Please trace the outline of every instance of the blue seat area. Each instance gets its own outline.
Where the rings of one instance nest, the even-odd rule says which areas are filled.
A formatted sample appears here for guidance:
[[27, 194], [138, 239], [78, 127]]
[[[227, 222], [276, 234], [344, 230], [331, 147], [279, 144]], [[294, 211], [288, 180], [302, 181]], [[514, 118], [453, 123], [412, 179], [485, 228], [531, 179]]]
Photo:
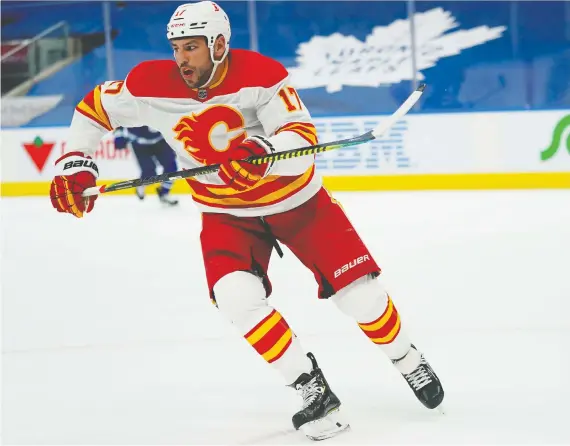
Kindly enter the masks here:
[[308, 41], [314, 36], [326, 36], [335, 33], [353, 36], [360, 40], [364, 40], [374, 26], [396, 20], [406, 18], [406, 2], [400, 1], [394, 1], [378, 3], [372, 2], [344, 1], [328, 1], [324, 7], [322, 2], [316, 1], [299, 2], [295, 1], [269, 2], [262, 1], [257, 3], [257, 15], [259, 26], [260, 51], [271, 56], [287, 59], [294, 58], [295, 52], [299, 43]]
[[[424, 112], [461, 112], [495, 110], [520, 110], [570, 107], [570, 23], [564, 19], [570, 12], [568, 2], [545, 1], [509, 2], [424, 1], [415, 3], [415, 16], [417, 57], [415, 75], [412, 67], [410, 31], [406, 1], [376, 2], [348, 0], [324, 2], [286, 1], [259, 1], [255, 3], [256, 27], [249, 27], [248, 2], [223, 1], [218, 3], [228, 12], [232, 26], [232, 48], [249, 48], [251, 33], [256, 33], [260, 52], [277, 59], [288, 68], [303, 100], [314, 115], [370, 114], [391, 112], [411, 91], [414, 75], [429, 86], [418, 109]], [[111, 17], [113, 32], [113, 62], [116, 79], [124, 78], [130, 69], [143, 60], [173, 57], [165, 34], [167, 22], [179, 2], [135, 2], [111, 3]], [[65, 99], [56, 109], [30, 123], [34, 125], [56, 122], [67, 124], [71, 118], [73, 105], [95, 85], [107, 79], [105, 48], [100, 47], [34, 87], [29, 94], [65, 94]], [[69, 20], [73, 33], [102, 31], [102, 10], [99, 2], [85, 2], [72, 7], [60, 2], [42, 3], [38, 6], [24, 8], [48, 25], [59, 20]], [[5, 26], [10, 35], [27, 28], [21, 20]], [[23, 14], [23, 8], [10, 7], [7, 12], [12, 15]]]
[[[111, 13], [113, 28], [118, 34], [113, 43], [116, 48], [143, 51], [164, 51], [170, 53], [170, 48], [166, 36], [166, 26], [178, 3], [172, 2], [128, 2], [123, 8], [113, 4]], [[224, 8], [230, 18], [232, 29], [232, 35], [231, 42], [233, 47], [247, 48], [249, 44], [249, 34], [247, 22], [247, 6], [245, 2], [227, 2], [219, 1], [219, 5]]]
[[2, 41], [29, 38], [33, 37], [53, 25], [61, 21], [67, 22], [71, 35], [89, 34], [103, 31], [103, 15], [101, 3], [97, 2], [2, 2], [2, 14], [14, 21], [2, 27]]
[[[111, 20], [114, 30], [117, 34], [113, 42], [113, 65], [116, 79], [123, 79], [134, 66], [145, 60], [172, 58], [172, 53], [166, 35], [166, 25], [177, 4], [168, 2], [129, 2], [121, 8], [115, 2], [111, 6]], [[36, 85], [29, 91], [28, 95], [64, 94], [64, 100], [53, 110], [33, 120], [28, 126], [54, 125], [55, 122], [61, 125], [70, 121], [73, 114], [72, 104], [77, 104], [94, 86], [107, 80], [107, 65], [105, 47], [100, 47]], [[232, 28], [231, 47], [247, 48], [249, 44], [249, 32], [247, 26], [247, 8], [245, 3], [219, 2], [231, 18]], [[102, 8], [98, 2], [93, 4], [100, 14]]]

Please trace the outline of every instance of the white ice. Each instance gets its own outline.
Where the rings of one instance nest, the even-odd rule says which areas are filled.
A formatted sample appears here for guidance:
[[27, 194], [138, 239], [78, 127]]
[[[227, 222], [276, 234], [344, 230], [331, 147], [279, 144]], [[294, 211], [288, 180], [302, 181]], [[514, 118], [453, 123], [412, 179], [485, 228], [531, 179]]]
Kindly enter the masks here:
[[[298, 405], [297, 396], [220, 315], [207, 296], [199, 242], [200, 218], [188, 196], [183, 196], [180, 209], [161, 209], [154, 195], [141, 203], [133, 196], [102, 196], [94, 212], [82, 220], [54, 212], [47, 197], [1, 200], [2, 245], [3, 365], [2, 419], [4, 444], [307, 444], [312, 442], [291, 429], [290, 417]], [[287, 249], [283, 260], [274, 256], [269, 269], [275, 292], [269, 301], [283, 313], [307, 350], [315, 353], [333, 389], [343, 401], [343, 413], [353, 430], [330, 440], [326, 444], [570, 444], [570, 191], [486, 192], [336, 193], [356, 227], [382, 266], [387, 286], [416, 345], [423, 350], [442, 380], [446, 391], [446, 416], [423, 408], [383, 354], [330, 302], [317, 300], [313, 278]]]

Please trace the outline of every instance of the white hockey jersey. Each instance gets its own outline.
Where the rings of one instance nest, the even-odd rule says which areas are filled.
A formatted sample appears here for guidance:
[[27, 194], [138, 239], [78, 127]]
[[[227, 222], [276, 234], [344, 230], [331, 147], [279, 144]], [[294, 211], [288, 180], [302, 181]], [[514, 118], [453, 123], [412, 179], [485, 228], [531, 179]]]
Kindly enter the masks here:
[[[181, 168], [188, 169], [221, 162], [232, 157], [232, 150], [248, 136], [261, 135], [269, 139], [277, 152], [317, 144], [317, 134], [309, 114], [294, 88], [288, 84], [289, 76], [285, 68], [277, 61], [247, 50], [231, 50], [222, 67], [223, 71], [220, 80], [206, 89], [191, 89], [185, 84], [174, 61], [164, 60], [144, 62], [134, 68], [123, 81], [107, 82], [96, 87], [78, 104], [72, 121], [66, 150], [93, 154], [104, 134], [118, 127], [135, 127], [147, 125], [161, 132], [165, 139], [177, 154]], [[226, 186], [215, 173], [187, 179], [193, 198], [202, 212], [228, 213], [238, 216], [259, 216], [275, 214], [297, 207], [316, 194], [322, 185], [320, 177], [315, 173], [314, 156], [306, 156], [276, 162], [267, 177], [250, 189], [240, 192]]]

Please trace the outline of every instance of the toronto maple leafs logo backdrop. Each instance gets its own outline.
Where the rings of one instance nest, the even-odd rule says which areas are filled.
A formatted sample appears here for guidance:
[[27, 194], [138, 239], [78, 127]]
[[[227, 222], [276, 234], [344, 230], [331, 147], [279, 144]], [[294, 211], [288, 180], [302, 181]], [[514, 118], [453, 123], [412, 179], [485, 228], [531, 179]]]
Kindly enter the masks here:
[[[327, 36], [314, 36], [307, 42], [300, 44], [297, 50], [297, 67], [287, 68], [292, 76], [292, 83], [299, 89], [323, 87], [330, 93], [341, 91], [344, 86], [377, 87], [381, 85], [395, 84], [413, 78], [410, 21], [406, 19], [394, 21], [387, 26], [376, 26], [364, 42], [353, 36], [347, 36], [337, 33]], [[438, 8], [414, 15], [417, 54], [416, 61], [416, 80], [424, 80], [421, 70], [435, 66], [439, 59], [460, 54], [462, 50], [476, 46], [501, 37], [506, 28], [505, 26], [492, 27], [480, 26], [467, 30], [455, 30], [459, 25], [451, 13]]]

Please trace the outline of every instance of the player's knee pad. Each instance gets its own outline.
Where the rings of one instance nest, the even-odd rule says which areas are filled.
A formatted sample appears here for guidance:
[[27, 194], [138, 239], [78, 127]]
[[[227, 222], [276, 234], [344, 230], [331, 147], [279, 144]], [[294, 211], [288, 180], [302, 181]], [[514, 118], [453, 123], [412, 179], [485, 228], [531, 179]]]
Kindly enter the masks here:
[[243, 271], [236, 271], [222, 277], [213, 287], [215, 299], [219, 310], [235, 324], [239, 327], [247, 327], [249, 318], [255, 319], [255, 314], [257, 310], [262, 310], [267, 307], [266, 292], [264, 287], [260, 278], [249, 272]]
[[340, 310], [340, 311], [361, 323], [369, 322], [371, 319], [384, 312], [388, 302], [388, 295], [379, 277], [373, 278], [367, 275], [353, 282], [340, 290], [334, 295], [331, 298]]

